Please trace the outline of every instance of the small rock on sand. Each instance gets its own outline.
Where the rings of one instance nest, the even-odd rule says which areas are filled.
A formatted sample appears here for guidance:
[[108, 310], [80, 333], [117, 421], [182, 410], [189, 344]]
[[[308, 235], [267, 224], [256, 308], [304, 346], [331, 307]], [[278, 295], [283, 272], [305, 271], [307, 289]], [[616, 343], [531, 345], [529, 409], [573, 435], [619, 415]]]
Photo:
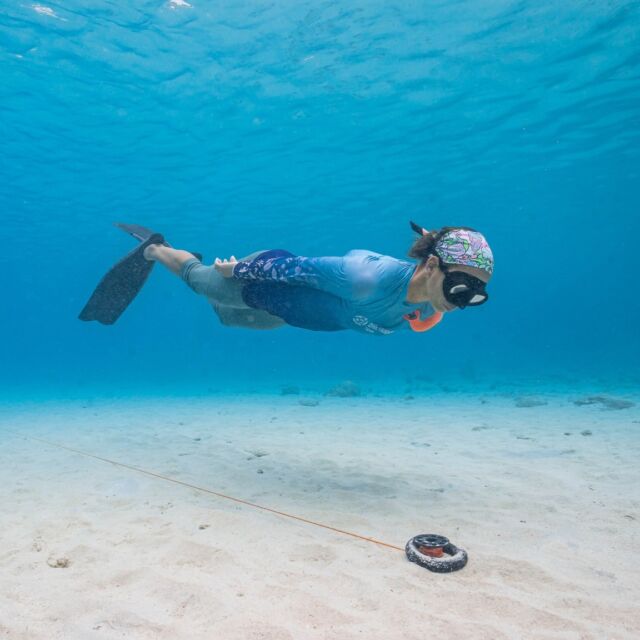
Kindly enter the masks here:
[[346, 398], [347, 397], [356, 397], [362, 394], [360, 389], [357, 384], [351, 381], [345, 381], [333, 387], [325, 392], [325, 396]]
[[55, 568], [66, 568], [70, 566], [70, 560], [65, 557], [53, 558], [55, 557], [48, 557], [47, 563], [50, 567]]
[[601, 395], [597, 395], [578, 399], [574, 401], [574, 404], [578, 406], [583, 406], [596, 404], [600, 404], [606, 410], [620, 410], [630, 408], [636, 405], [635, 403], [627, 400]]
[[529, 408], [547, 405], [547, 401], [534, 397], [518, 397], [515, 402], [516, 407], [521, 408]]

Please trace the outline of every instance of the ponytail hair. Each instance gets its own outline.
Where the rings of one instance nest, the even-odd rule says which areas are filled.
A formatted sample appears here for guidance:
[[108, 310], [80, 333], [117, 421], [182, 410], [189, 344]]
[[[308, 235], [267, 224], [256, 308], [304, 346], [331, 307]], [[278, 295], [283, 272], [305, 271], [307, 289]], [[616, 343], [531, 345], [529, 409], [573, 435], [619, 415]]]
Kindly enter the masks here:
[[427, 231], [415, 223], [411, 222], [411, 226], [414, 231], [420, 234], [420, 237], [414, 241], [408, 253], [408, 256], [424, 262], [432, 255], [439, 257], [435, 251], [436, 246], [438, 242], [443, 236], [452, 231], [458, 230], [477, 231], [469, 227], [450, 227], [443, 227], [439, 230], [431, 231]]

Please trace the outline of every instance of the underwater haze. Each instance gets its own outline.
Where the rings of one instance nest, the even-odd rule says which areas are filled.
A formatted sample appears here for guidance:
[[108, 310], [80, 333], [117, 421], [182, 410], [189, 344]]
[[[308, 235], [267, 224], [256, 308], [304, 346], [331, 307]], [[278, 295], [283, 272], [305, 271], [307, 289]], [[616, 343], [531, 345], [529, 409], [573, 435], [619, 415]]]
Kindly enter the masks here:
[[[640, 226], [640, 0], [226, 0], [91, 0], [0, 0], [0, 285], [0, 637], [15, 640], [325, 640], [638, 639], [640, 588], [640, 359], [638, 278]], [[209, 304], [160, 264], [115, 325], [81, 321], [78, 317], [105, 272], [139, 245], [113, 223], [142, 225], [162, 234], [173, 247], [203, 254], [205, 262], [277, 248], [299, 256], [340, 256], [359, 248], [405, 260], [415, 238], [410, 219], [426, 229], [467, 225], [485, 234], [496, 260], [486, 304], [453, 311], [427, 333], [403, 329], [387, 335], [281, 327], [263, 331], [223, 326]], [[399, 288], [414, 272], [404, 264], [389, 297], [404, 314]], [[435, 275], [423, 289], [436, 304]]]
[[[638, 387], [640, 306], [637, 283], [640, 194], [640, 2], [472, 0], [462, 1], [210, 2], [195, 0], [140, 2], [11, 2], [0, 0], [0, 197], [3, 307], [0, 348], [2, 394], [11, 397], [203, 393], [278, 389], [284, 384], [331, 385], [347, 379], [378, 391], [401, 389], [409, 378], [459, 389], [479, 385], [530, 384], [549, 386]], [[411, 218], [427, 228], [467, 224], [485, 233], [497, 260], [488, 305], [449, 314], [432, 332], [374, 337], [353, 332], [319, 333], [290, 327], [262, 332], [223, 327], [203, 299], [158, 265], [141, 294], [113, 327], [82, 322], [76, 318], [102, 274], [135, 244], [112, 224], [118, 221], [144, 225], [163, 233], [172, 246], [202, 252], [206, 261], [274, 247], [302, 255], [341, 255], [355, 247], [404, 258], [414, 237], [408, 223]]]

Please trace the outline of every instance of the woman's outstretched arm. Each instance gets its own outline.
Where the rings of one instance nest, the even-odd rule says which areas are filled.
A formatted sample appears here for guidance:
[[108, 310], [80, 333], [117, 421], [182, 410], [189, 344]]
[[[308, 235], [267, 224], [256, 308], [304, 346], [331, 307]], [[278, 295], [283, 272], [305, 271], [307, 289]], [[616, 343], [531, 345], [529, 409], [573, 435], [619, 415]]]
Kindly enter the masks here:
[[278, 251], [268, 251], [258, 255], [256, 259], [236, 261], [233, 257], [228, 262], [217, 259], [213, 266], [225, 277], [243, 281], [265, 281], [309, 287], [330, 293], [340, 297], [350, 297], [351, 293], [352, 283], [345, 273], [345, 257], [302, 257]]
[[390, 269], [380, 259], [385, 257], [371, 252], [361, 251], [353, 251], [344, 256], [303, 257], [277, 250], [264, 252], [252, 260], [246, 260], [226, 262], [218, 261], [214, 266], [222, 275], [243, 281], [265, 281], [306, 287], [319, 290], [347, 300], [360, 300], [375, 294], [390, 276], [395, 274], [397, 269]]

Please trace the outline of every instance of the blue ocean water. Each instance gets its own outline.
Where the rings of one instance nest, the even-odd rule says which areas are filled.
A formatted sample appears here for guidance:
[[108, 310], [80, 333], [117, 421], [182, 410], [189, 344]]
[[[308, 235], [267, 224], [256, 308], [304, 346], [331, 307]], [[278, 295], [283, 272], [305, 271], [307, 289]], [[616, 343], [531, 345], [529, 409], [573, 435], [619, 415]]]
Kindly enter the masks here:
[[[557, 385], [638, 386], [640, 303], [636, 294], [640, 158], [640, 2], [599, 3], [504, 0], [281, 2], [146, 1], [130, 5], [108, 1], [12, 3], [0, 3], [0, 214], [2, 221], [0, 348], [2, 396], [10, 397], [58, 395], [172, 393], [275, 389], [284, 384], [332, 384], [347, 379], [379, 389], [401, 389], [407, 379], [444, 383], [454, 388], [511, 383]], [[413, 238], [408, 219], [429, 227], [468, 225], [483, 231], [493, 246], [497, 264], [488, 305], [451, 314], [442, 325], [424, 335], [401, 332], [382, 338], [347, 332], [323, 334], [291, 328], [262, 332], [221, 327], [205, 301], [159, 267], [127, 313], [112, 328], [77, 320], [78, 313], [105, 269], [133, 246], [112, 222], [132, 222], [158, 229], [175, 246], [203, 252], [206, 260], [277, 246], [301, 255], [340, 255], [356, 247], [404, 258]]]

